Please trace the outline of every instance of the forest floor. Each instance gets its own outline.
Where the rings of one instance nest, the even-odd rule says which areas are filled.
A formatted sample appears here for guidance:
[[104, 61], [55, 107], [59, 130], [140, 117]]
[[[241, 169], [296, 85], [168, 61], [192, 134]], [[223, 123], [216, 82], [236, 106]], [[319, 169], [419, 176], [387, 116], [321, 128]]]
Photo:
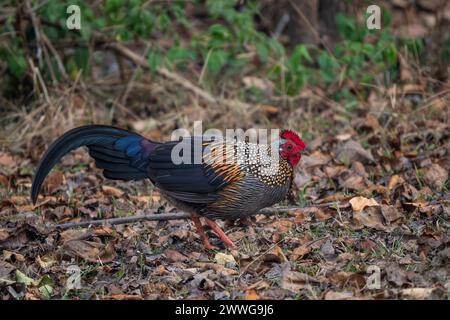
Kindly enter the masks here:
[[213, 253], [204, 250], [191, 222], [184, 220], [141, 222], [123, 225], [57, 230], [50, 226], [60, 223], [127, 216], [147, 212], [176, 212], [147, 181], [124, 183], [105, 180], [83, 149], [64, 158], [59, 168], [47, 178], [37, 206], [30, 205], [29, 193], [35, 165], [29, 158], [3, 151], [0, 155], [2, 170], [0, 177], [1, 202], [0, 207], [0, 290], [2, 298], [158, 299], [244, 299], [271, 299], [436, 298], [449, 299], [450, 215], [449, 179], [450, 161], [449, 147], [450, 129], [448, 101], [436, 97], [419, 108], [414, 101], [421, 95], [405, 93], [400, 87], [396, 102], [374, 98], [371, 111], [362, 114], [343, 124], [341, 118], [325, 111], [316, 121], [326, 120], [330, 127], [339, 127], [339, 134], [333, 135], [319, 130], [307, 141], [311, 152], [302, 158], [291, 195], [282, 205], [302, 207], [271, 216], [256, 215], [250, 225], [228, 222], [222, 223], [228, 235], [237, 245], [236, 250], [221, 249]]

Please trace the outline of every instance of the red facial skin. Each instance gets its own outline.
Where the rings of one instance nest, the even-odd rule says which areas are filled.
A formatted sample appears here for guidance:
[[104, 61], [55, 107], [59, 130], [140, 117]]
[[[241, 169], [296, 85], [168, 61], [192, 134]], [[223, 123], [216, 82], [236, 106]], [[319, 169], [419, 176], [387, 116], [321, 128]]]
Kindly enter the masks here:
[[286, 141], [280, 147], [280, 156], [290, 162], [293, 167], [296, 167], [300, 160], [302, 155], [303, 150], [306, 148], [306, 145], [302, 139], [298, 135], [298, 134], [293, 131], [289, 130], [282, 130], [280, 134], [280, 138]]

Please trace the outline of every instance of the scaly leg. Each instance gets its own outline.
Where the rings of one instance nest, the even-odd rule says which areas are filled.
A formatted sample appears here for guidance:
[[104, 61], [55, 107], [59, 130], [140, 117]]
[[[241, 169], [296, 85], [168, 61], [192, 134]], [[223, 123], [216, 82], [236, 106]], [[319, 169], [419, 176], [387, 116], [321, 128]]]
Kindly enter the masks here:
[[218, 237], [222, 240], [224, 244], [230, 248], [235, 248], [235, 246], [233, 242], [224, 232], [215, 222], [207, 218], [204, 218], [209, 227], [211, 228], [213, 232], [215, 232]]
[[194, 223], [195, 224], [197, 233], [200, 235], [202, 242], [204, 246], [207, 250], [217, 250], [218, 248], [210, 244], [209, 240], [206, 234], [205, 234], [203, 226], [198, 215], [192, 215], [192, 218], [191, 218]]

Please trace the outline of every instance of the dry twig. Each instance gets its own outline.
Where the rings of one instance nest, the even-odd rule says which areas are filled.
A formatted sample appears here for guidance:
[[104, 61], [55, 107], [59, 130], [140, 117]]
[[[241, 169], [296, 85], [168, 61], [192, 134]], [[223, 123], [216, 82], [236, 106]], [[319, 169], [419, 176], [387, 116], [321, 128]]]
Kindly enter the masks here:
[[[137, 215], [126, 217], [85, 221], [77, 222], [72, 222], [61, 224], [55, 225], [55, 228], [60, 229], [66, 229], [78, 227], [84, 227], [106, 225], [112, 225], [132, 223], [142, 221], [154, 221], [177, 220], [187, 219], [191, 217], [191, 214], [183, 212], [173, 212], [175, 213], [147, 214]], [[315, 205], [307, 207], [279, 207], [267, 208], [263, 209], [258, 212], [259, 214], [268, 215], [273, 215], [279, 213], [288, 213], [297, 210], [313, 207], [334, 207], [339, 204], [334, 202], [332, 203], [327, 203]]]

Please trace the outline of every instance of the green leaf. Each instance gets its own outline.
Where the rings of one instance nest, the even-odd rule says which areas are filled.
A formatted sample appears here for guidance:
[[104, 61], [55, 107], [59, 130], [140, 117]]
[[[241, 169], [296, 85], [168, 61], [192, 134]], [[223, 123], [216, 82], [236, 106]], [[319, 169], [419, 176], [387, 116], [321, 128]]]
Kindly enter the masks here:
[[148, 56], [148, 62], [151, 72], [155, 73], [158, 67], [162, 62], [162, 60], [163, 60], [161, 55], [158, 51], [154, 50], [150, 51], [150, 52]]
[[52, 285], [53, 283], [53, 282], [52, 278], [48, 275], [44, 275], [39, 281], [38, 287], [39, 286], [48, 285]]
[[224, 45], [232, 40], [232, 35], [230, 31], [228, 28], [222, 25], [218, 24], [213, 24], [215, 25], [210, 26], [208, 30], [208, 32], [210, 35], [211, 39], [209, 43], [210, 48], [219, 47], [223, 47]]
[[170, 62], [181, 62], [189, 60], [194, 60], [196, 57], [196, 53], [193, 51], [189, 49], [176, 46], [170, 49], [167, 53], [167, 57]]
[[285, 51], [285, 49], [284, 47], [278, 40], [274, 39], [269, 39], [270, 47], [274, 50], [276, 55], [280, 56], [284, 55]]
[[105, 4], [105, 9], [107, 13], [115, 12], [119, 10], [121, 10], [124, 5], [123, 0], [107, 0]]
[[8, 54], [7, 60], [9, 69], [14, 76], [18, 79], [21, 79], [25, 73], [27, 69], [27, 64], [26, 60], [24, 56], [18, 52], [17, 53], [13, 55]]
[[383, 53], [385, 58], [390, 65], [395, 65], [397, 62], [397, 49], [395, 45], [395, 44], [392, 43], [385, 49]]
[[162, 13], [158, 16], [157, 21], [157, 25], [160, 30], [164, 30], [170, 25], [171, 21], [170, 17], [165, 13]]
[[5, 278], [0, 278], [0, 285], [4, 285], [7, 286], [15, 283], [16, 282]]
[[259, 57], [263, 63], [268, 61], [269, 56], [269, 50], [266, 44], [267, 43], [265, 43], [261, 41], [256, 43], [256, 50]]
[[89, 65], [88, 66], [89, 58], [89, 52], [87, 48], [77, 48], [74, 53], [74, 60], [80, 71], [81, 69], [84, 74], [88, 71]]
[[206, 3], [207, 8], [209, 13], [214, 16], [216, 17], [224, 14], [224, 12], [228, 9], [233, 8], [238, 0], [207, 0]]
[[53, 293], [53, 288], [52, 286], [47, 284], [39, 287], [40, 294], [41, 292], [41, 297], [44, 299], [50, 299]]
[[294, 50], [291, 57], [291, 61], [296, 64], [303, 64], [303, 58], [307, 61], [311, 63], [313, 62], [313, 60], [310, 55], [307, 47], [303, 44], [299, 45], [297, 45]]
[[25, 275], [25, 274], [18, 270], [17, 269], [15, 273], [16, 277], [16, 281], [25, 285], [25, 286], [36, 285], [36, 281], [33, 279]]
[[229, 53], [224, 50], [216, 50], [212, 51], [209, 57], [207, 66], [208, 70], [212, 72], [212, 73], [216, 73], [227, 63], [229, 55]]

